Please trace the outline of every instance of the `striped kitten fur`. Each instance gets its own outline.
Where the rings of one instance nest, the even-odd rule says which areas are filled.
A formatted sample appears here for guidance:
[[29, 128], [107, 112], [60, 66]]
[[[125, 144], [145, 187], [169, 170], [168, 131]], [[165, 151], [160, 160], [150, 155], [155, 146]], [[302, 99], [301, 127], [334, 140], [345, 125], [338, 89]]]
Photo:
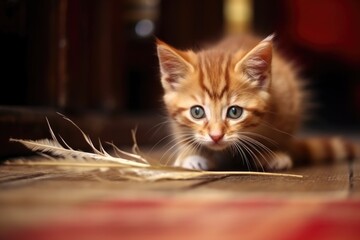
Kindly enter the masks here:
[[224, 167], [235, 166], [242, 163], [249, 168], [272, 170], [291, 168], [296, 162], [321, 162], [348, 159], [352, 159], [359, 155], [359, 149], [353, 144], [337, 138], [316, 138], [297, 140], [294, 136], [302, 121], [307, 109], [306, 105], [309, 97], [304, 89], [303, 82], [299, 77], [296, 70], [289, 61], [279, 54], [273, 43], [273, 35], [261, 40], [254, 36], [228, 37], [220, 42], [205, 49], [197, 51], [190, 50], [186, 51], [176, 49], [157, 39], [157, 52], [160, 64], [161, 82], [164, 89], [164, 94], [163, 98], [171, 124], [171, 129], [176, 145], [176, 159], [174, 165], [192, 169], [217, 170]]

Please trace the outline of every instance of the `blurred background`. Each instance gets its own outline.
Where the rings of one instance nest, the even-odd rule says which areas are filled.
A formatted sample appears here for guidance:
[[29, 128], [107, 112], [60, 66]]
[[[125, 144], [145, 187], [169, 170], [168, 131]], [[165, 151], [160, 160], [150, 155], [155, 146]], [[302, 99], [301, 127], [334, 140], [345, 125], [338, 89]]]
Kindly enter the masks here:
[[[164, 120], [161, 99], [162, 90], [160, 85], [157, 59], [154, 42], [154, 36], [178, 48], [197, 48], [204, 42], [215, 40], [228, 33], [254, 33], [263, 36], [276, 32], [279, 47], [301, 67], [303, 77], [307, 79], [315, 93], [316, 113], [306, 127], [315, 130], [346, 131], [357, 131], [360, 118], [360, 1], [354, 0], [149, 0], [0, 0], [0, 71], [1, 75], [0, 100], [0, 131], [1, 157], [22, 153], [21, 149], [8, 143], [9, 137], [28, 138], [48, 137], [45, 115], [50, 119], [54, 127], [64, 136], [79, 144], [79, 138], [55, 113], [60, 112], [75, 120], [83, 130], [93, 136], [119, 144], [131, 144], [130, 129], [139, 124], [139, 143], [150, 144], [157, 142], [148, 133], [151, 128]], [[159, 136], [166, 134], [161, 127]]]

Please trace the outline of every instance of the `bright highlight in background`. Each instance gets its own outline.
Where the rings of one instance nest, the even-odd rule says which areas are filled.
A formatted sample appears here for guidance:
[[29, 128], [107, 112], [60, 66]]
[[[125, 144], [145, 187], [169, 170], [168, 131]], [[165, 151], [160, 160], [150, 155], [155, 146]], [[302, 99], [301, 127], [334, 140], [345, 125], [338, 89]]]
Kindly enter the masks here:
[[152, 34], [154, 30], [154, 24], [151, 20], [145, 19], [142, 20], [136, 23], [135, 27], [135, 31], [138, 36], [142, 37], [146, 37]]

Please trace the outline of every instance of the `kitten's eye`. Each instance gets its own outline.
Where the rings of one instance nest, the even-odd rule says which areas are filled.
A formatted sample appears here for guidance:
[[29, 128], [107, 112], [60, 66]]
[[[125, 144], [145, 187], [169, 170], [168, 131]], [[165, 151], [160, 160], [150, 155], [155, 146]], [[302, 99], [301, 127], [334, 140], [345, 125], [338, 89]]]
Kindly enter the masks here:
[[195, 106], [191, 107], [190, 112], [192, 117], [196, 119], [201, 119], [205, 117], [205, 112], [203, 108], [203, 107], [196, 105], [198, 106]]
[[227, 113], [227, 117], [232, 119], [236, 119], [240, 118], [243, 112], [243, 108], [242, 108], [238, 106], [232, 106], [228, 108]]

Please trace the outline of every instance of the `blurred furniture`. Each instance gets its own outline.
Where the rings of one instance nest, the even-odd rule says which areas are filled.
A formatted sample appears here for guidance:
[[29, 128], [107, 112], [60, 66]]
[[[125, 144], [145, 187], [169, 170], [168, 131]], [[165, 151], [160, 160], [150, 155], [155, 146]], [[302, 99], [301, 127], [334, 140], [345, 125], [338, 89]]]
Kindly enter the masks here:
[[[0, 155], [22, 154], [21, 149], [8, 143], [9, 137], [26, 138], [40, 138], [49, 136], [44, 116], [50, 117], [50, 122], [59, 127], [59, 132], [73, 135], [74, 131], [65, 129], [66, 124], [55, 112], [60, 112], [74, 120], [91, 136], [112, 141], [117, 144], [131, 144], [130, 129], [139, 125], [148, 130], [163, 119], [161, 99], [162, 90], [160, 85], [154, 35], [178, 47], [188, 47], [193, 43], [208, 39], [222, 31], [223, 22], [222, 1], [214, 0], [202, 0], [198, 1], [186, 0], [179, 1], [139, 0], [134, 1], [102, 0], [41, 0], [37, 1], [15, 0], [0, 1], [0, 29], [1, 67], [3, 85], [0, 89], [0, 140], [1, 148]], [[138, 141], [152, 145], [156, 140], [146, 137]], [[74, 139], [80, 148], [84, 145]], [[158, 134], [165, 134], [164, 127]]]

